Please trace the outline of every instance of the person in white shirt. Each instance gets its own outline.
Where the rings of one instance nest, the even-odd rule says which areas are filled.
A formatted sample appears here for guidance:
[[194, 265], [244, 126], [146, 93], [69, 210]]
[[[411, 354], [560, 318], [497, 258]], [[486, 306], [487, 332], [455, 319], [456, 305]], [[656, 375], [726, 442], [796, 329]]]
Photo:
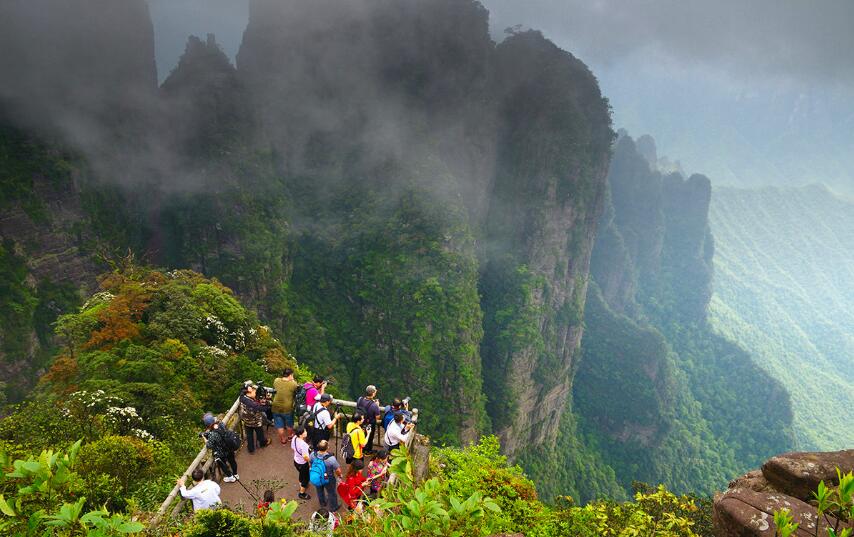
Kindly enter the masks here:
[[177, 480], [180, 487], [180, 493], [183, 498], [192, 500], [194, 511], [209, 509], [221, 503], [220, 494], [220, 486], [213, 481], [204, 479], [204, 473], [201, 469], [197, 468], [191, 474], [194, 484], [193, 488], [188, 490], [185, 486], [183, 476]]
[[384, 437], [384, 444], [386, 449], [390, 452], [400, 447], [400, 444], [406, 441], [407, 437], [414, 425], [413, 423], [404, 424], [404, 414], [401, 412], [396, 412], [393, 421], [389, 424]]
[[320, 441], [330, 439], [332, 430], [337, 422], [343, 415], [337, 412], [333, 417], [329, 409], [333, 399], [330, 394], [322, 394], [313, 408], [315, 416], [312, 438], [312, 448], [317, 451], [317, 446]]

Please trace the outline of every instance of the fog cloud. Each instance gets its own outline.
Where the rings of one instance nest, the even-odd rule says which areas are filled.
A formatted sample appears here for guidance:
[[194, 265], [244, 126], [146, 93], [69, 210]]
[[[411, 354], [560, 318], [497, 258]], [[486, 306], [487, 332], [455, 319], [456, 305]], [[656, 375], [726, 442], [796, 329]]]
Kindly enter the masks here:
[[697, 63], [725, 70], [736, 76], [759, 74], [800, 79], [817, 77], [838, 82], [850, 82], [854, 77], [854, 33], [850, 30], [854, 19], [854, 2], [847, 0], [824, 0], [820, 2], [807, 2], [799, 0], [635, 0], [629, 1], [603, 0], [483, 0], [491, 13], [494, 30], [519, 24], [539, 29], [560, 45], [567, 47], [588, 63], [606, 65], [619, 62], [635, 54], [654, 54], [680, 62]]

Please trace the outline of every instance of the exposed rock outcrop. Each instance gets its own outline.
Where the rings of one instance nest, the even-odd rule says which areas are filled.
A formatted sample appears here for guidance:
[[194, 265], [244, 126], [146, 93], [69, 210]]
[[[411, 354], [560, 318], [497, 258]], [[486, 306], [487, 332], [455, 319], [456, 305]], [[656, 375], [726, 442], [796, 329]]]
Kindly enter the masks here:
[[825, 534], [825, 528], [838, 522], [831, 516], [817, 521], [816, 509], [809, 502], [813, 499], [812, 495], [821, 480], [830, 487], [838, 484], [837, 467], [844, 473], [854, 471], [854, 449], [841, 451], [822, 453], [796, 452], [783, 454], [769, 459], [762, 467], [732, 481], [727, 491], [715, 496], [714, 505], [714, 516], [715, 532], [718, 537], [771, 537], [775, 535], [774, 512], [785, 508], [791, 510], [794, 522], [800, 524], [796, 535], [805, 537], [814, 535], [818, 523], [820, 536]]

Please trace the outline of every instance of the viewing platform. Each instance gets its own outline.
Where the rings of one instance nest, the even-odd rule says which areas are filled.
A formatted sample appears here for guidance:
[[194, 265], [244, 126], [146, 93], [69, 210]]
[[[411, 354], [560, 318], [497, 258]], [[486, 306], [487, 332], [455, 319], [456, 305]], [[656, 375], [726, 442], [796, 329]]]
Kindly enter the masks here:
[[[308, 522], [311, 516], [320, 506], [314, 485], [309, 485], [307, 491], [311, 498], [305, 501], [298, 498], [299, 487], [298, 474], [293, 462], [293, 453], [289, 442], [283, 445], [279, 440], [275, 427], [271, 424], [265, 425], [265, 436], [273, 441], [266, 448], [257, 448], [251, 455], [246, 446], [245, 434], [239, 415], [239, 397], [226, 414], [220, 417], [220, 421], [239, 434], [243, 441], [240, 448], [235, 454], [240, 480], [229, 484], [223, 481], [221, 471], [207, 448], [203, 447], [183, 475], [187, 477], [197, 468], [202, 468], [206, 475], [220, 484], [223, 505], [233, 510], [254, 515], [265, 490], [273, 490], [275, 500], [298, 501], [298, 509], [294, 515], [295, 519]], [[178, 515], [190, 505], [181, 497], [177, 484], [161, 506], [152, 522], [153, 526]], [[412, 422], [416, 424], [405, 443], [412, 457], [421, 460], [415, 467], [426, 469], [429, 452], [424, 438], [417, 434], [418, 409], [412, 409]], [[340, 447], [345, 427], [349, 420], [345, 419], [337, 422], [329, 441], [330, 447], [329, 452], [338, 458], [343, 472], [346, 473], [346, 465], [340, 456]], [[349, 417], [355, 412], [356, 402], [334, 399], [330, 408]], [[374, 450], [381, 449], [384, 429], [378, 425], [374, 438]], [[344, 514], [347, 508], [339, 498], [339, 514]], [[393, 477], [386, 486], [394, 486]], [[381, 407], [383, 414], [387, 407]]]

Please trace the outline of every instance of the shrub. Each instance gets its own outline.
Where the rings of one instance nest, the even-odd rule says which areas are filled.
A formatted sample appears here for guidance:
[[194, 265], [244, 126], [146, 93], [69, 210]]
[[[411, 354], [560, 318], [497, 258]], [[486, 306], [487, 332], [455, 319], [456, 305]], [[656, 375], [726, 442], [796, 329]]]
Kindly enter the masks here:
[[193, 521], [189, 527], [182, 532], [183, 537], [251, 537], [253, 523], [249, 518], [225, 509], [217, 509], [215, 510], [203, 510], [196, 513]]
[[[150, 476], [155, 461], [150, 446], [143, 441], [133, 437], [123, 436], [107, 436], [99, 440], [84, 445], [80, 452], [79, 471], [86, 481], [96, 487], [86, 493], [94, 495], [98, 492], [114, 491], [112, 483], [118, 484], [120, 489], [115, 497], [109, 498], [114, 506], [123, 508], [125, 502], [124, 497], [129, 496], [128, 491], [136, 481], [146, 479]], [[98, 488], [107, 483], [111, 483], [108, 488]], [[114, 480], [105, 479], [100, 476], [111, 476]]]

